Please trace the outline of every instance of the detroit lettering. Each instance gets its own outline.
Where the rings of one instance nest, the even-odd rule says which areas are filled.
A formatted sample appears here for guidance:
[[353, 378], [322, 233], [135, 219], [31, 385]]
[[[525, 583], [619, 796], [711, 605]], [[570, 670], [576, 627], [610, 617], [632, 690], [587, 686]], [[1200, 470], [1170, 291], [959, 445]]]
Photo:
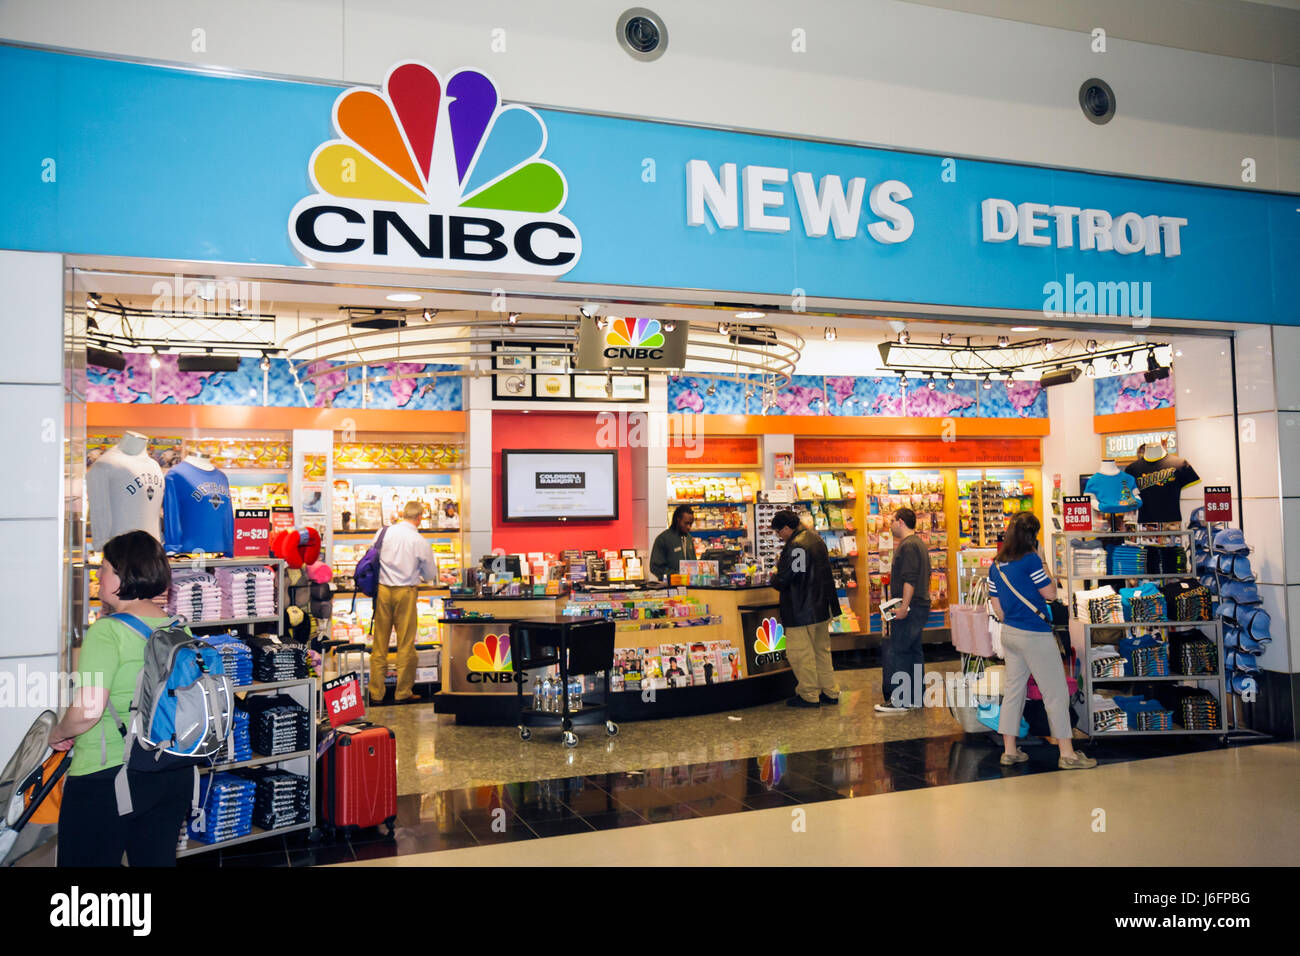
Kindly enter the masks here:
[[1143, 475], [1136, 477], [1136, 483], [1140, 491], [1152, 487], [1157, 487], [1172, 482], [1174, 479], [1175, 468], [1170, 467], [1162, 469]]
[[206, 481], [196, 486], [190, 495], [196, 502], [210, 497], [214, 505], [219, 505], [228, 492], [227, 487], [214, 481]]

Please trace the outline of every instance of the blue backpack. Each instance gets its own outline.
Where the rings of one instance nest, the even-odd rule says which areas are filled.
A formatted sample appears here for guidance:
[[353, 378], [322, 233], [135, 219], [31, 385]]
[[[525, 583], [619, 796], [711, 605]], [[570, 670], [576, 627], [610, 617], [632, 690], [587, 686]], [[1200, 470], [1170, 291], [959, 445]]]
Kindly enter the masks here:
[[118, 777], [117, 792], [120, 813], [131, 812], [125, 770], [154, 772], [192, 767], [211, 761], [229, 738], [233, 724], [234, 698], [232, 682], [224, 673], [223, 659], [216, 649], [187, 632], [179, 618], [153, 631], [136, 616], [116, 613], [115, 618], [135, 630], [146, 640], [143, 662], [127, 721], [123, 721], [109, 700], [108, 708], [125, 739], [123, 771]]
[[357, 565], [354, 576], [356, 590], [368, 597], [372, 598], [376, 597], [379, 585], [380, 567], [380, 554], [388, 526], [385, 526], [380, 532], [376, 543], [369, 548]]

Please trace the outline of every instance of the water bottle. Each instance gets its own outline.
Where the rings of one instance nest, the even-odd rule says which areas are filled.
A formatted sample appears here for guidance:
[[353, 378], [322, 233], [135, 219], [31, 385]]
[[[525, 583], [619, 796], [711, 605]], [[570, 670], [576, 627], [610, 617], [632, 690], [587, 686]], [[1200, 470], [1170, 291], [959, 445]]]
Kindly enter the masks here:
[[533, 708], [541, 711], [543, 702], [543, 693], [540, 678], [535, 677], [532, 688], [532, 692]]
[[544, 712], [549, 712], [551, 709], [551, 704], [553, 692], [552, 682], [549, 676], [542, 681], [542, 695], [539, 709]]
[[569, 687], [568, 691], [569, 699], [569, 707], [570, 711], [576, 711], [580, 709], [581, 705], [582, 684], [580, 678], [576, 676], [571, 676], [569, 682]]

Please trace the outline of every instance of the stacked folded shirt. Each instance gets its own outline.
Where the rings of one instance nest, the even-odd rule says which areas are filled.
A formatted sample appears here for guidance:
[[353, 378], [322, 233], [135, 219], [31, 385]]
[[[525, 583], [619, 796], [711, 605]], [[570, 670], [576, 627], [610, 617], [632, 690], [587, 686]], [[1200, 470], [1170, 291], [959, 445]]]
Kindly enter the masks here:
[[1109, 698], [1099, 695], [1093, 695], [1093, 733], [1113, 731], [1125, 731], [1129, 729], [1127, 715], [1124, 710]]
[[216, 570], [216, 580], [220, 590], [223, 616], [228, 619], [251, 617], [272, 617], [276, 616], [277, 592], [275, 573], [270, 567], [223, 567]]
[[1120, 595], [1112, 588], [1107, 585], [1096, 589], [1076, 591], [1073, 596], [1074, 616], [1082, 620], [1093, 624], [1116, 623], [1124, 623], [1123, 605]]
[[1211, 620], [1211, 596], [1209, 590], [1197, 581], [1174, 581], [1160, 591], [1164, 594], [1170, 620], [1185, 621]]
[[175, 570], [172, 574], [172, 583], [169, 589], [166, 609], [169, 615], [182, 615], [187, 621], [196, 623], [220, 620], [222, 613], [221, 594], [215, 578], [207, 572], [194, 570]]
[[1148, 574], [1183, 574], [1188, 572], [1189, 568], [1186, 551], [1180, 546], [1148, 546], [1146, 560]]
[[228, 772], [205, 774], [201, 779], [201, 805], [203, 813], [190, 822], [189, 835], [198, 841], [209, 844], [229, 840], [248, 835], [252, 829], [255, 791], [254, 784]]
[[1113, 575], [1124, 577], [1134, 577], [1147, 572], [1146, 548], [1138, 545], [1122, 544], [1111, 549], [1109, 560], [1109, 572]]
[[1106, 550], [1099, 540], [1085, 541], [1081, 539], [1075, 539], [1070, 543], [1073, 550], [1073, 568], [1076, 576], [1087, 577], [1101, 576], [1106, 574], [1108, 563]]
[[1126, 712], [1129, 727], [1134, 730], [1155, 731], [1173, 729], [1173, 713], [1163, 707], [1159, 701], [1146, 699], [1141, 696], [1115, 696], [1114, 703]]
[[1092, 676], [1096, 678], [1117, 677], [1125, 676], [1125, 659], [1113, 647], [1105, 646], [1095, 646], [1090, 649], [1089, 657]]
[[245, 686], [253, 682], [253, 657], [251, 648], [237, 636], [231, 633], [205, 634], [202, 639], [216, 649], [222, 656], [224, 673], [236, 687]]
[[264, 696], [260, 695], [247, 697], [241, 704], [250, 714], [250, 737], [253, 750], [261, 755], [274, 756], [305, 750], [309, 745], [308, 711], [290, 697], [284, 695]]
[[1126, 676], [1146, 677], [1159, 676], [1169, 676], [1168, 645], [1148, 635], [1142, 635], [1122, 638], [1119, 645], [1120, 652], [1127, 662]]
[[1218, 701], [1212, 692], [1199, 688], [1172, 685], [1160, 690], [1157, 695], [1164, 706], [1171, 708], [1178, 717], [1183, 728], [1189, 730], [1220, 730]]
[[255, 786], [253, 821], [258, 827], [268, 830], [305, 823], [310, 819], [310, 779], [278, 768], [258, 767], [236, 771], [240, 776], [253, 782]]
[[1130, 601], [1130, 611], [1129, 620], [1135, 622], [1157, 622], [1167, 620], [1166, 601], [1161, 593], [1153, 594], [1136, 594]]
[[258, 681], [273, 682], [300, 679], [308, 676], [307, 653], [308, 648], [302, 644], [278, 642], [268, 637], [252, 637], [245, 640], [251, 649], [253, 677]]
[[248, 712], [237, 707], [232, 711], [232, 731], [230, 736], [214, 758], [216, 764], [238, 763], [252, 759], [252, 752], [250, 730], [250, 716]]
[[1170, 637], [1174, 658], [1181, 674], [1190, 675], [1212, 674], [1217, 671], [1218, 663], [1217, 649], [1214, 641], [1199, 630], [1174, 632]]

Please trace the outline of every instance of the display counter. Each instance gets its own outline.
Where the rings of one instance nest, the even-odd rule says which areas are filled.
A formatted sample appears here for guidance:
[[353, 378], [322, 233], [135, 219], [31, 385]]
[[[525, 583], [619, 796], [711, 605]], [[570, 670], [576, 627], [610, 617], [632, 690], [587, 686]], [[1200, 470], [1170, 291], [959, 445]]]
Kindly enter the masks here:
[[[776, 592], [769, 588], [638, 588], [614, 591], [583, 591], [559, 598], [450, 598], [447, 605], [493, 617], [443, 617], [443, 686], [434, 699], [436, 712], [454, 714], [459, 724], [513, 725], [518, 715], [517, 683], [530, 699], [534, 680], [545, 677], [545, 671], [515, 671], [511, 627], [524, 620], [554, 617], [604, 617], [616, 621], [615, 655], [609, 672], [611, 687], [609, 716], [616, 721], [653, 719], [719, 712], [772, 702], [790, 696], [796, 683], [785, 659], [783, 635], [776, 621]], [[587, 722], [580, 712], [574, 722]]]

